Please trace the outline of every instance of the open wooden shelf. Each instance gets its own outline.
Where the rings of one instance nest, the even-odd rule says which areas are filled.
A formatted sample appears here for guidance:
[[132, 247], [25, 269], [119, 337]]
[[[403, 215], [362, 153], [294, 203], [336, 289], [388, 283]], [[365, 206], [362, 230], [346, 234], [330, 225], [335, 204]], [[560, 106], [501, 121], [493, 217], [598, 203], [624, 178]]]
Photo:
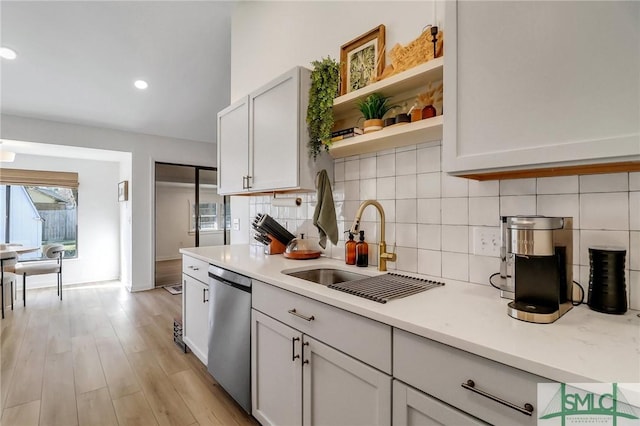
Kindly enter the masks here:
[[387, 127], [379, 131], [357, 136], [339, 141], [333, 143], [330, 148], [330, 155], [334, 158], [340, 158], [360, 154], [375, 152], [392, 148], [405, 146], [434, 141], [441, 141], [442, 137], [443, 116], [437, 116], [435, 117], [401, 125]]
[[442, 79], [443, 75], [443, 57], [439, 57], [405, 71], [397, 74], [375, 83], [369, 85], [365, 87], [338, 97], [334, 99], [333, 111], [334, 115], [341, 115], [353, 109], [356, 109], [358, 100], [375, 92], [381, 93], [385, 96], [392, 96], [396, 94], [422, 86], [426, 86], [428, 82]]

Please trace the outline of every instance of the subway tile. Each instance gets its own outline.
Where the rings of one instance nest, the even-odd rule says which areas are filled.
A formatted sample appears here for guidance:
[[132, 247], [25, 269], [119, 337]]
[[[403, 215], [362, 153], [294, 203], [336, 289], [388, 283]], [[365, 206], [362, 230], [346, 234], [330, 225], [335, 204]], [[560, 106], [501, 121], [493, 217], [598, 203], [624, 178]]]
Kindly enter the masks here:
[[361, 200], [376, 199], [377, 197], [376, 188], [377, 182], [375, 178], [371, 179], [361, 179], [360, 182], [359, 189], [360, 193], [359, 198]]
[[627, 264], [629, 269], [633, 270], [640, 271], [640, 231], [631, 231], [630, 234], [630, 246], [629, 253], [627, 253]]
[[377, 174], [377, 169], [376, 165], [377, 161], [377, 157], [373, 156], [372, 157], [362, 158], [360, 160], [360, 179], [367, 179], [376, 178]]
[[372, 157], [376, 157], [377, 156], [377, 152], [372, 152], [374, 153], [368, 153], [360, 154], [359, 157], [360, 160]]
[[640, 230], [640, 192], [629, 192], [629, 229], [634, 230]]
[[500, 205], [500, 201], [499, 197], [469, 197], [469, 225], [492, 226], [498, 226], [500, 221], [499, 215]]
[[417, 176], [417, 198], [441, 198], [441, 173], [435, 172], [431, 173], [419, 174]]
[[396, 148], [395, 149], [396, 154], [401, 153], [407, 151], [415, 151], [417, 147], [416, 145], [407, 145], [409, 146], [405, 146]]
[[345, 242], [343, 241], [338, 241], [338, 243], [336, 246], [332, 247], [330, 255], [329, 257], [326, 252], [325, 253], [326, 256], [334, 259], [343, 260], [345, 259]]
[[441, 269], [442, 260], [442, 256], [440, 251], [428, 250], [422, 250], [418, 249], [418, 273], [437, 277], [441, 277], [442, 273], [442, 267]]
[[344, 200], [359, 200], [360, 194], [359, 186], [360, 180], [353, 180], [351, 181], [344, 181]]
[[441, 200], [438, 198], [434, 199], [417, 199], [417, 222], [427, 224], [441, 224]]
[[415, 174], [411, 175], [403, 176], [396, 176], [396, 199], [403, 199], [416, 198], [417, 194], [416, 183], [417, 179]]
[[338, 182], [343, 182], [345, 179], [345, 161], [337, 162], [338, 161], [334, 162], [334, 184]]
[[468, 198], [446, 198], [441, 200], [442, 206], [442, 224], [453, 225], [468, 225]]
[[398, 247], [402, 247], [417, 248], [417, 224], [406, 224], [396, 223], [396, 237], [395, 241]]
[[500, 268], [500, 259], [496, 257], [469, 255], [469, 281], [475, 283], [489, 285], [489, 277], [494, 273], [499, 272]]
[[303, 220], [307, 218], [307, 215], [308, 203], [303, 203], [299, 206], [294, 208], [295, 210], [295, 218]]
[[377, 178], [377, 199], [383, 199], [392, 200], [396, 198], [396, 177], [384, 177], [382, 178]]
[[558, 177], [553, 177], [537, 178], [537, 194], [577, 194], [579, 191], [579, 176], [560, 176]]
[[345, 183], [343, 182], [336, 182], [333, 188], [333, 195], [334, 201], [341, 201], [345, 199]]
[[629, 190], [632, 191], [640, 191], [640, 172], [633, 172], [629, 173]]
[[417, 223], [417, 199], [407, 199], [405, 200], [397, 200], [396, 203], [397, 212], [396, 217], [396, 222], [401, 223]]
[[395, 263], [396, 270], [417, 273], [417, 254], [418, 250], [414, 248], [397, 247], [397, 260]]
[[629, 180], [628, 173], [617, 173], [613, 174], [606, 174], [586, 175], [580, 176], [580, 193], [614, 192], [627, 191], [629, 190]]
[[396, 224], [394, 223], [388, 223], [386, 224], [385, 235], [385, 241], [387, 244], [387, 251], [392, 251], [396, 246], [397, 248], [396, 235]]
[[640, 310], [640, 271], [629, 271], [629, 294], [630, 292], [629, 308], [635, 310]]
[[444, 198], [467, 197], [469, 193], [468, 188], [468, 179], [452, 176], [445, 172], [444, 171], [441, 175], [442, 197]]
[[441, 225], [427, 225], [419, 224], [417, 227], [418, 236], [417, 237], [417, 247], [420, 249], [441, 250]]
[[442, 251], [464, 253], [468, 253], [469, 245], [469, 226], [458, 226], [442, 225]]
[[500, 195], [506, 196], [509, 195], [532, 195], [536, 194], [536, 181], [535, 177], [530, 179], [522, 179], [500, 180]]
[[351, 223], [354, 221], [360, 202], [356, 200], [352, 200], [354, 201], [345, 201], [343, 210], [344, 212], [344, 220], [345, 220]]
[[391, 154], [383, 155], [378, 155], [376, 158], [376, 175], [378, 178], [385, 177], [395, 176], [396, 172], [395, 167], [395, 153]]
[[[369, 250], [371, 251], [372, 246], [377, 244], [379, 235], [378, 234], [378, 223], [374, 221], [362, 221], [360, 224], [359, 231], [365, 231], [365, 240], [369, 245]], [[354, 240], [358, 241], [359, 236], [356, 235]]]
[[629, 232], [625, 231], [613, 231], [591, 230], [580, 230], [580, 237], [579, 245], [580, 249], [580, 266], [589, 266], [589, 253], [587, 249], [597, 247], [612, 247], [625, 249], [629, 253]]
[[440, 146], [433, 146], [429, 147], [421, 148], [417, 150], [417, 173], [437, 172], [441, 171]]
[[396, 172], [396, 176], [405, 175], [411, 175], [416, 173], [416, 149], [411, 150], [402, 152], [396, 152], [396, 164], [395, 168]]
[[378, 220], [378, 214], [377, 209], [371, 206], [370, 206], [366, 208], [365, 208], [362, 214], [361, 220], [364, 221], [373, 222], [377, 222]]
[[580, 229], [629, 230], [629, 193], [623, 192], [618, 193], [593, 193], [580, 195]]
[[469, 180], [469, 197], [478, 197], [499, 196], [499, 181], [483, 181]]
[[460, 253], [442, 252], [442, 277], [452, 279], [463, 281], [468, 281], [469, 276], [468, 269], [468, 262], [469, 255]]
[[357, 160], [345, 161], [345, 170], [344, 174], [345, 178], [345, 181], [349, 181], [356, 180], [360, 179], [359, 170], [360, 159], [355, 159]]
[[536, 215], [536, 196], [530, 195], [528, 196], [500, 196], [500, 216], [523, 215]]
[[562, 195], [538, 195], [537, 200], [537, 214], [546, 216], [567, 217], [573, 217], [573, 227], [579, 229], [580, 227], [580, 202], [578, 194], [564, 194]]

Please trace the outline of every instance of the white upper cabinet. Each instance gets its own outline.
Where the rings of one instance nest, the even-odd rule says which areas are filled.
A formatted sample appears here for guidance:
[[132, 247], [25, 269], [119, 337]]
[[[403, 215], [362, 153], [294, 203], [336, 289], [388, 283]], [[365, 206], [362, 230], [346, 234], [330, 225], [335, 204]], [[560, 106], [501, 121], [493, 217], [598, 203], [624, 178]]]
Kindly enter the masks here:
[[296, 67], [248, 95], [247, 97], [218, 113], [218, 150], [219, 194], [235, 194], [280, 191], [311, 191], [315, 189], [315, 174], [322, 169], [327, 169], [329, 176], [333, 175], [332, 162], [325, 152], [314, 161], [309, 158], [307, 145], [308, 139], [306, 116], [310, 83], [310, 71], [301, 67]]
[[640, 3], [620, 1], [602, 2], [549, 2], [527, 1], [502, 2], [482, 1], [446, 2], [446, 29], [444, 77], [446, 115], [443, 138], [443, 166], [446, 171], [460, 175], [471, 175], [497, 171], [640, 161]]

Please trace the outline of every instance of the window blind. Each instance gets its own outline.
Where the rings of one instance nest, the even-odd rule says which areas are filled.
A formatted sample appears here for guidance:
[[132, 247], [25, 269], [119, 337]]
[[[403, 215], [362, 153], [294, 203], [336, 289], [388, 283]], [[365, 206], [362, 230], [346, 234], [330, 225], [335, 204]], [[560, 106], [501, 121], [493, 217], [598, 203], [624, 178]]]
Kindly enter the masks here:
[[9, 169], [4, 167], [0, 169], [0, 184], [5, 185], [43, 186], [52, 186], [72, 188], [76, 188], [79, 186], [78, 177], [78, 173], [72, 172], [42, 171], [18, 169]]

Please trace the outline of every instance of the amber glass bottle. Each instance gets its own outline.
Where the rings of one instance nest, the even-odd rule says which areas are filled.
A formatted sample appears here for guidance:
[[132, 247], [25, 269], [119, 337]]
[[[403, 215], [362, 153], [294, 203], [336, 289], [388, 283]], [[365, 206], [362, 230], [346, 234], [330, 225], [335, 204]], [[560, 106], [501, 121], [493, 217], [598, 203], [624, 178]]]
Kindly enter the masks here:
[[356, 265], [360, 267], [368, 267], [368, 244], [365, 242], [364, 231], [360, 231], [360, 241], [356, 245]]
[[356, 265], [356, 247], [357, 243], [354, 240], [354, 235], [349, 231], [349, 240], [345, 244], [345, 263], [348, 265]]

